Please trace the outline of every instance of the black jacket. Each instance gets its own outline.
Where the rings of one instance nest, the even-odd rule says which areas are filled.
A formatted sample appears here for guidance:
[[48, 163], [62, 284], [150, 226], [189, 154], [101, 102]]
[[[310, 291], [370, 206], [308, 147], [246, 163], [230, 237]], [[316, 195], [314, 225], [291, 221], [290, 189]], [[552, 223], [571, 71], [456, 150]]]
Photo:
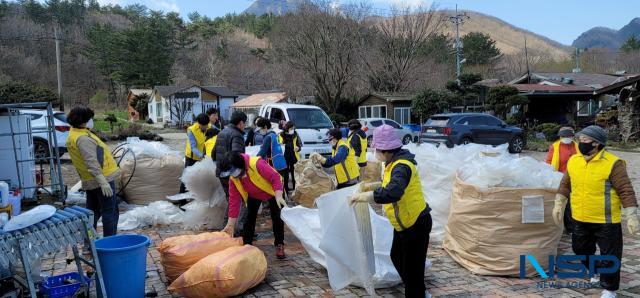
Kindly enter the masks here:
[[[362, 151], [363, 150], [367, 151], [367, 148], [362, 148], [361, 143], [361, 139], [367, 139], [366, 134], [363, 130], [359, 129], [360, 130], [353, 131], [349, 136], [353, 135], [353, 134], [357, 135], [357, 137], [355, 136], [351, 138], [350, 145], [354, 150], [357, 161]], [[366, 162], [362, 163], [358, 163], [360, 167], [361, 166], [366, 166]]]
[[[214, 161], [218, 161], [222, 159], [228, 152], [234, 152], [245, 153], [245, 144], [244, 135], [242, 131], [232, 124], [229, 124], [218, 134], [217, 139], [212, 156]], [[221, 168], [217, 167], [216, 172], [216, 176], [219, 176]]]
[[[294, 162], [296, 161], [294, 146], [297, 147], [302, 148], [302, 144], [301, 140], [296, 131], [294, 131], [294, 134], [289, 134], [284, 131], [283, 131], [279, 134], [282, 138], [285, 149], [284, 155], [287, 161], [287, 163]], [[293, 141], [297, 136], [297, 144], [293, 145]]]

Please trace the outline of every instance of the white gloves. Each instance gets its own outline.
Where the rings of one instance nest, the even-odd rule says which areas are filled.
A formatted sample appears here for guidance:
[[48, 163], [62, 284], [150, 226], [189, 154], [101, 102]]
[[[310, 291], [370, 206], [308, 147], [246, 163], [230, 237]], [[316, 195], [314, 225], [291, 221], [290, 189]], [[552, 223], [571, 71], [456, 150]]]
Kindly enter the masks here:
[[554, 221], [556, 225], [560, 227], [563, 224], [564, 212], [567, 201], [568, 203], [568, 198], [561, 194], [556, 194], [555, 201], [555, 203], [552, 215]]
[[281, 209], [285, 207], [288, 207], [286, 202], [284, 198], [283, 197], [283, 192], [281, 191], [277, 191], [275, 194], [275, 199], [278, 206]]
[[636, 234], [640, 229], [640, 224], [637, 213], [637, 207], [633, 206], [635, 207], [631, 207], [623, 208], [623, 217], [627, 222], [627, 227], [631, 235]]
[[349, 198], [349, 206], [353, 206], [357, 203], [367, 203], [373, 201], [374, 196], [372, 191], [368, 191], [366, 192], [356, 193]]
[[234, 237], [235, 228], [237, 220], [237, 218], [228, 218], [228, 222], [224, 229], [221, 231], [231, 236], [232, 237]]
[[313, 163], [317, 165], [322, 165], [326, 162], [326, 158], [322, 157], [319, 153], [315, 152], [310, 155], [310, 159], [312, 162]]
[[361, 183], [359, 188], [358, 192], [366, 192], [373, 191], [380, 187], [381, 187], [381, 182], [371, 182], [369, 183]]
[[103, 196], [108, 197], [110, 197], [109, 198], [113, 196], [113, 189], [112, 189], [110, 184], [103, 175], [100, 175], [95, 177], [96, 181], [98, 182], [102, 192]]

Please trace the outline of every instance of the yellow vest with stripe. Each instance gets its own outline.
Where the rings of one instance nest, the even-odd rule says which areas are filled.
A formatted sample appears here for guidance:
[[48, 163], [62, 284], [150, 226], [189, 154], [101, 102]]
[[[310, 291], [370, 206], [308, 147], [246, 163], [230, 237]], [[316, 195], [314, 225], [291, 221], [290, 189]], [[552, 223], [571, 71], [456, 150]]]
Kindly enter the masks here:
[[[271, 183], [265, 179], [261, 176], [257, 169], [257, 163], [260, 158], [258, 157], [251, 157], [248, 169], [247, 174], [251, 182], [263, 191], [275, 197], [275, 192]], [[248, 199], [248, 194], [241, 183], [240, 178], [230, 177], [230, 181], [232, 181], [246, 204]]]
[[[205, 145], [204, 145], [206, 137], [204, 132], [200, 129], [199, 123], [196, 123], [191, 126], [188, 129], [194, 136], [196, 140], [196, 145], [198, 150], [204, 155], [205, 149]], [[193, 154], [189, 140], [187, 139], [185, 151], [185, 156], [195, 160], [201, 160], [201, 158]]]
[[[557, 172], [559, 170], [560, 164], [560, 149], [561, 141], [559, 140], [553, 144], [553, 154], [551, 164]], [[578, 152], [579, 152], [578, 146], [576, 142], [572, 142], [575, 147], [577, 153]]]
[[382, 187], [386, 187], [391, 180], [392, 171], [396, 165], [400, 164], [408, 166], [411, 170], [411, 177], [403, 195], [400, 200], [394, 203], [383, 205], [388, 219], [396, 231], [402, 231], [414, 225], [420, 214], [424, 211], [427, 206], [423, 195], [421, 182], [415, 164], [405, 159], [400, 159], [390, 164], [386, 165], [382, 182]]
[[339, 163], [334, 166], [337, 182], [338, 184], [351, 183], [357, 183], [359, 176], [359, 167], [356, 161], [355, 153], [345, 141], [344, 139], [340, 139], [335, 147], [332, 151], [332, 156], [336, 157], [335, 156], [339, 148], [344, 145], [348, 151], [347, 157], [343, 162]]
[[[295, 157], [296, 157], [296, 161], [298, 161], [302, 158], [300, 158], [300, 154], [297, 150], [296, 152], [295, 149], [297, 146], [298, 141], [298, 137], [297, 134], [296, 134], [293, 139], [293, 144]], [[284, 144], [284, 140], [281, 134], [278, 134], [278, 141], [280, 144]]]
[[217, 140], [217, 135], [205, 141], [204, 145], [205, 151], [205, 155], [211, 157]]
[[71, 128], [66, 143], [72, 162], [82, 181], [90, 181], [95, 179], [88, 171], [77, 145], [78, 138], [85, 136], [89, 137], [95, 141], [102, 150], [102, 157], [98, 156], [98, 159], [103, 161], [101, 165], [103, 177], [107, 177], [118, 170], [117, 164], [110, 151], [109, 147], [87, 128]]
[[572, 156], [568, 162], [567, 171], [571, 181], [571, 193], [570, 200], [573, 219], [581, 222], [592, 223], [621, 223], [621, 202], [609, 179], [610, 174], [614, 165], [620, 158], [603, 149], [591, 161], [587, 162], [582, 154], [578, 153]]
[[354, 132], [348, 137], [347, 141], [350, 147], [351, 145], [351, 140], [355, 134], [360, 140], [361, 147], [362, 149], [361, 154], [357, 157], [357, 161], [359, 164], [368, 162], [367, 161], [366, 154], [367, 152], [368, 142], [366, 138], [362, 138], [361, 136], [356, 134], [356, 132]]

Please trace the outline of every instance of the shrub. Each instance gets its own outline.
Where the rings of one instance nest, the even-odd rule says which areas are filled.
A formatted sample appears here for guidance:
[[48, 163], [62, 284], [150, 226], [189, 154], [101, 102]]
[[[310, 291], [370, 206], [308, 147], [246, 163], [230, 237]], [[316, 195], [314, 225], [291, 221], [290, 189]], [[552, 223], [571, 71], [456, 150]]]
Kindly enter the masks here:
[[557, 135], [559, 130], [561, 127], [561, 125], [554, 123], [543, 123], [536, 126], [535, 131], [544, 133], [546, 141], [553, 141], [557, 139]]

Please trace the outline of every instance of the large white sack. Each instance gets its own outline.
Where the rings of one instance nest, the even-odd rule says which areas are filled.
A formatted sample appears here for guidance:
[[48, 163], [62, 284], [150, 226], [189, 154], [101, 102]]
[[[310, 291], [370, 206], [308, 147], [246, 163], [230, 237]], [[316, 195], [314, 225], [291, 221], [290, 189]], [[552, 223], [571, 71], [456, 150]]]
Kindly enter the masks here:
[[390, 259], [390, 252], [393, 236], [393, 229], [388, 220], [376, 214], [373, 209], [369, 208], [372, 230], [375, 258], [375, 273], [372, 280], [366, 282], [367, 276], [362, 276], [362, 269], [366, 264], [366, 259], [356, 236], [359, 232], [356, 223], [354, 209], [348, 205], [347, 199], [356, 188], [352, 187], [331, 192], [323, 195], [315, 201], [319, 209], [310, 209], [299, 206], [292, 208], [283, 209], [281, 216], [287, 225], [301, 242], [310, 255], [312, 259], [326, 268], [328, 273], [331, 286], [335, 292], [351, 284], [362, 287], [369, 282], [376, 288], [382, 288], [391, 287], [399, 284], [401, 280]]

